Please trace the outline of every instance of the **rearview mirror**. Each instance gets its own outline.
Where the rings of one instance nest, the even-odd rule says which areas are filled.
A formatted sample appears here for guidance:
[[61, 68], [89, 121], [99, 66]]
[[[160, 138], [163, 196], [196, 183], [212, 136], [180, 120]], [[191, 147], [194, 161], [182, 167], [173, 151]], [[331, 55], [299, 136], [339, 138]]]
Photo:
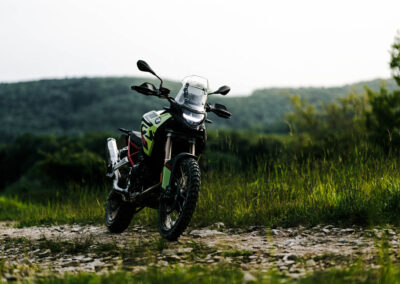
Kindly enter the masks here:
[[223, 86], [222, 86], [217, 90], [211, 93], [209, 93], [209, 95], [216, 94], [226, 95], [227, 94], [230, 92], [230, 87], [225, 85]]
[[142, 60], [138, 60], [137, 62], [137, 66], [140, 71], [152, 73], [154, 76], [155, 74], [155, 73], [152, 69], [146, 62]]
[[148, 72], [152, 74], [160, 80], [160, 85], [159, 89], [163, 88], [162, 87], [163, 82], [162, 80], [152, 69], [144, 60], [138, 60], [137, 62], [137, 66], [139, 70], [144, 72]]

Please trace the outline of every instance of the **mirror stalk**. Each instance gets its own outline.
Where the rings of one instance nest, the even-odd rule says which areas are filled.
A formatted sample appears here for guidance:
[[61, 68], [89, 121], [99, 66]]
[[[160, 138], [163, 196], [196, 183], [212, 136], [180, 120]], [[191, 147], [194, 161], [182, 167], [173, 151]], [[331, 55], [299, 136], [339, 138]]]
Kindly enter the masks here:
[[162, 87], [163, 81], [158, 75], [154, 73], [155, 76], [160, 80], [160, 84], [159, 89], [163, 88]]

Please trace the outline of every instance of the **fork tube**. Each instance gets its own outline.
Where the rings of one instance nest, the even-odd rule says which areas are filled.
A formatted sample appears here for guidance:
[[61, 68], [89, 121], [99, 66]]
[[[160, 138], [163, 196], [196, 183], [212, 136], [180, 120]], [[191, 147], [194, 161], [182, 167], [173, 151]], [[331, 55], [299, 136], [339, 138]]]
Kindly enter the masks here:
[[171, 159], [172, 147], [172, 143], [171, 138], [172, 134], [171, 133], [167, 133], [167, 138], [165, 146], [165, 159], [164, 163], [165, 163], [169, 160]]
[[195, 155], [195, 139], [191, 139], [189, 142], [190, 148], [190, 153], [193, 155]]

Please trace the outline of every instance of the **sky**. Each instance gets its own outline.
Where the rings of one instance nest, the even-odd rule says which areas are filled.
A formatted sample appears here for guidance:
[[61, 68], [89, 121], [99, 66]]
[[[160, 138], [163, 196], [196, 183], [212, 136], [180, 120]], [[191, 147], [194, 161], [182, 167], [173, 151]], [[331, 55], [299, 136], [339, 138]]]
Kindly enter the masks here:
[[88, 76], [150, 76], [139, 71], [136, 66], [137, 60], [144, 59], [163, 78], [177, 80], [189, 75], [200, 75], [209, 79], [210, 87], [214, 89], [222, 85], [230, 85], [233, 95], [249, 94], [255, 89], [267, 87], [333, 86], [377, 78], [389, 78], [391, 74], [388, 64], [390, 59], [390, 47], [400, 26], [400, 0], [371, 1], [367, 0], [301, 0], [260, 1], [212, 0], [175, 0], [163, 1], [115, 0], [111, 1], [89, 0], [0, 0], [0, 82], [10, 82], [40, 79]]

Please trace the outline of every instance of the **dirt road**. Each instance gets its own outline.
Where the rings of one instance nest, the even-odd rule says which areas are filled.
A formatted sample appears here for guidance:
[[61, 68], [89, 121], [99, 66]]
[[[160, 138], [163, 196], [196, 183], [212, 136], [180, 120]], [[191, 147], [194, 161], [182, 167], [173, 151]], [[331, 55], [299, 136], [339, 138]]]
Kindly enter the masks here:
[[21, 279], [24, 275], [46, 273], [59, 273], [84, 271], [91, 272], [102, 272], [121, 269], [137, 271], [152, 266], [164, 267], [174, 265], [218, 265], [226, 263], [245, 270], [263, 271], [272, 267], [296, 278], [310, 271], [321, 270], [332, 267], [342, 267], [359, 259], [371, 266], [376, 266], [378, 246], [383, 238], [388, 241], [394, 262], [398, 257], [399, 235], [394, 228], [365, 230], [357, 227], [347, 228], [337, 228], [330, 225], [326, 226], [268, 229], [261, 227], [253, 227], [246, 229], [229, 229], [219, 222], [208, 228], [188, 230], [176, 243], [169, 243], [162, 240], [155, 228], [132, 226], [125, 233], [118, 235], [109, 234], [104, 226], [80, 225], [46, 226], [23, 228], [14, 228], [10, 223], [0, 223], [0, 257], [3, 261], [3, 280]]

